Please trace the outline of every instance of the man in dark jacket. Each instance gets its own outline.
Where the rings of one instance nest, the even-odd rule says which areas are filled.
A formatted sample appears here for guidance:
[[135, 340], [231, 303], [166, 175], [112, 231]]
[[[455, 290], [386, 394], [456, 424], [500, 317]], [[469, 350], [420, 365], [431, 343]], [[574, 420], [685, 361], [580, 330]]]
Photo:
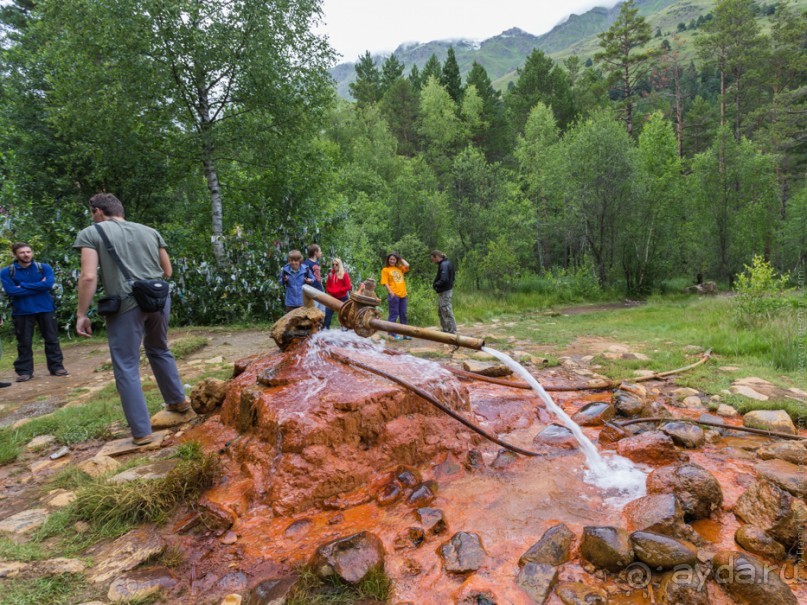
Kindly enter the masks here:
[[455, 275], [454, 266], [440, 250], [435, 250], [431, 252], [430, 258], [432, 262], [438, 265], [437, 273], [433, 285], [434, 290], [438, 293], [438, 310], [442, 331], [455, 334], [457, 330], [451, 302]]
[[34, 373], [34, 362], [32, 346], [34, 327], [38, 326], [44, 342], [48, 371], [55, 376], [67, 376], [68, 372], [63, 368], [63, 355], [59, 343], [54, 301], [50, 293], [55, 281], [53, 270], [48, 264], [35, 262], [32, 247], [28, 243], [19, 242], [13, 244], [11, 248], [14, 258], [12, 265], [0, 270], [0, 279], [4, 291], [11, 301], [12, 307], [12, 318], [18, 345], [18, 356], [14, 363], [14, 367], [17, 374], [17, 382], [25, 382], [31, 379]]

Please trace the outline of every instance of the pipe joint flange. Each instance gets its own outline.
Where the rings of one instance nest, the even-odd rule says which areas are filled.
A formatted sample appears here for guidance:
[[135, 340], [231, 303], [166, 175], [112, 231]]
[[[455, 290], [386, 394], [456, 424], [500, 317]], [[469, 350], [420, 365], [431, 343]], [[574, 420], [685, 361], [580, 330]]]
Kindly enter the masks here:
[[376, 331], [370, 324], [371, 320], [381, 317], [378, 311], [375, 307], [359, 307], [354, 315], [355, 319], [354, 331], [360, 336], [366, 338], [372, 336]]

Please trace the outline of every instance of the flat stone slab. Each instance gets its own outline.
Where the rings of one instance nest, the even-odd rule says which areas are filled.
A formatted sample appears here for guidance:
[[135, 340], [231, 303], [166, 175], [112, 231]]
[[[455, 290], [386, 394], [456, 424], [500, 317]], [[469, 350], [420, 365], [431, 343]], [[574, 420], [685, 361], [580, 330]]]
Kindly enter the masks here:
[[49, 512], [43, 508], [37, 508], [20, 512], [7, 518], [0, 522], [0, 532], [13, 533], [11, 534], [23, 535], [39, 529], [43, 525], [49, 516]]
[[730, 389], [731, 392], [754, 400], [761, 401], [766, 401], [770, 398], [768, 396], [758, 392], [749, 386], [743, 385], [733, 385]]
[[114, 457], [136, 452], [149, 451], [159, 449], [162, 443], [169, 433], [168, 430], [153, 432], [153, 442], [144, 446], [138, 446], [134, 444], [131, 437], [110, 441], [105, 444], [98, 453], [97, 456], [107, 456]]
[[33, 438], [25, 447], [26, 451], [32, 452], [41, 450], [55, 443], [56, 443], [56, 437], [52, 435], [40, 435]]
[[179, 462], [179, 458], [169, 458], [171, 459], [161, 460], [152, 464], [131, 468], [110, 478], [109, 481], [113, 483], [123, 483], [136, 480], [148, 480], [161, 479], [167, 476], [168, 473], [176, 467]]
[[122, 573], [131, 570], [150, 558], [162, 553], [166, 546], [165, 542], [152, 528], [144, 527], [132, 531], [117, 539], [113, 542], [102, 546], [98, 552], [92, 553], [94, 559], [98, 562], [96, 566], [91, 572], [90, 578], [92, 582], [99, 583], [107, 582]]
[[0, 561], [0, 579], [12, 578], [18, 575], [29, 567], [29, 564], [21, 562], [11, 561]]
[[116, 470], [122, 465], [120, 463], [109, 456], [97, 454], [92, 458], [90, 458], [78, 464], [77, 468], [92, 477], [98, 477], [106, 473]]

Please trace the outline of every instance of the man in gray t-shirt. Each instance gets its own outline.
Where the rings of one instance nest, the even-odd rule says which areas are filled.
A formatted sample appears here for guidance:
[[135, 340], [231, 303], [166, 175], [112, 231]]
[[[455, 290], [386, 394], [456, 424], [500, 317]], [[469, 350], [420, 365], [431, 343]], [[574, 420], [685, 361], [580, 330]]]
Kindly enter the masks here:
[[133, 279], [157, 279], [171, 276], [172, 268], [164, 240], [155, 229], [125, 220], [123, 205], [113, 194], [94, 195], [89, 201], [94, 225], [79, 232], [73, 246], [81, 251], [81, 273], [78, 285], [78, 302], [76, 330], [79, 335], [89, 337], [92, 333], [88, 312], [98, 285], [98, 267], [106, 296], [121, 296], [121, 305], [118, 312], [106, 318], [107, 333], [116, 384], [126, 418], [136, 445], [145, 445], [152, 441], [151, 423], [140, 381], [139, 366], [140, 348], [142, 344], [168, 411], [182, 413], [189, 409], [174, 358], [167, 344], [167, 330], [170, 311], [170, 296], [163, 310], [149, 313], [140, 309], [131, 293], [131, 286], [124, 277], [114, 258], [110, 254], [97, 228], [103, 229], [116, 253]]

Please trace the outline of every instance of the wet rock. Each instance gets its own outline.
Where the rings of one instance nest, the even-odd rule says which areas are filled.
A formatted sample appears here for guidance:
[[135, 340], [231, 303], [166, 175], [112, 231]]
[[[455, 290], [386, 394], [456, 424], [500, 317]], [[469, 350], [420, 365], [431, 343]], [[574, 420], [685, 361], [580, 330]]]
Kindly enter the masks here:
[[6, 518], [0, 522], [0, 532], [12, 534], [19, 536], [28, 534], [42, 527], [49, 516], [49, 512], [43, 508], [36, 508], [23, 511]]
[[797, 605], [798, 601], [792, 591], [781, 579], [773, 568], [766, 565], [763, 561], [752, 555], [726, 550], [717, 552], [712, 559], [712, 578], [719, 585], [733, 598], [743, 604], [754, 605], [760, 604], [771, 605]]
[[721, 417], [712, 414], [704, 413], [698, 419], [699, 422], [707, 422], [713, 425], [720, 425], [718, 426], [709, 426], [709, 430], [713, 430], [718, 431], [721, 435], [725, 433], [726, 427], [725, 423]]
[[792, 464], [806, 466], [807, 464], [807, 441], [781, 441], [760, 447], [757, 451], [757, 456], [764, 460], [777, 459], [784, 460]]
[[229, 591], [233, 591], [233, 592], [245, 590], [247, 588], [248, 580], [245, 572], [235, 571], [226, 574], [216, 582], [215, 587], [220, 590]]
[[550, 424], [540, 431], [533, 440], [534, 449], [540, 453], [549, 454], [556, 454], [560, 451], [563, 453], [570, 453], [578, 448], [579, 444], [570, 430], [564, 426], [556, 424]]
[[411, 469], [407, 467], [399, 467], [395, 473], [395, 478], [403, 487], [412, 488], [422, 481], [420, 474], [416, 469]]
[[281, 350], [284, 351], [296, 341], [306, 338], [320, 329], [325, 314], [312, 305], [300, 307], [282, 316], [271, 328], [270, 335]]
[[403, 496], [403, 491], [397, 482], [393, 482], [383, 486], [381, 488], [376, 496], [376, 500], [380, 506], [388, 506], [398, 501]]
[[350, 584], [359, 584], [372, 570], [383, 569], [384, 565], [385, 551], [380, 539], [371, 533], [365, 531], [347, 537], [334, 540], [318, 547], [310, 562], [310, 567], [318, 577], [325, 579], [336, 577]]
[[160, 592], [174, 587], [178, 582], [167, 568], [145, 568], [132, 571], [115, 579], [110, 586], [106, 597], [113, 603], [144, 600]]
[[605, 447], [612, 446], [622, 439], [633, 436], [632, 432], [613, 423], [607, 422], [600, 431], [598, 438], [599, 443]]
[[745, 385], [734, 385], [730, 387], [730, 391], [735, 394], [743, 396], [747, 398], [752, 399], [758, 401], [765, 401], [770, 400], [768, 396], [755, 390], [755, 389], [749, 386]]
[[478, 535], [470, 532], [456, 532], [449, 541], [443, 544], [440, 549], [440, 554], [443, 560], [444, 567], [447, 572], [464, 574], [478, 570], [485, 562], [487, 557]]
[[639, 417], [648, 418], [672, 418], [673, 416], [663, 404], [657, 401], [650, 401], [645, 406]]
[[645, 409], [646, 403], [644, 398], [632, 392], [627, 391], [620, 388], [616, 390], [612, 396], [612, 402], [618, 414], [630, 418], [640, 416]]
[[586, 405], [571, 418], [580, 426], [600, 426], [604, 424], [615, 416], [616, 410], [610, 403], [604, 402], [593, 402]]
[[523, 566], [527, 563], [538, 563], [559, 566], [570, 560], [571, 545], [575, 535], [566, 525], [561, 523], [551, 527], [544, 533], [540, 540], [528, 549], [519, 559], [519, 566]]
[[237, 521], [238, 516], [230, 507], [212, 500], [206, 496], [202, 496], [198, 502], [198, 509], [201, 513], [205, 526], [214, 531], [227, 531]]
[[407, 504], [420, 507], [428, 505], [434, 500], [435, 495], [430, 485], [424, 483], [415, 488], [407, 500]]
[[686, 409], [692, 409], [697, 410], [705, 408], [699, 396], [690, 396], [685, 398], [680, 402], [679, 407]]
[[56, 437], [52, 435], [40, 435], [35, 437], [25, 445], [25, 450], [29, 452], [36, 452], [47, 448], [56, 443]]
[[227, 381], [210, 377], [202, 380], [195, 384], [190, 394], [190, 401], [193, 411], [199, 414], [207, 414], [211, 413], [222, 405], [226, 396]]
[[468, 452], [466, 461], [464, 465], [467, 470], [472, 471], [476, 471], [485, 469], [486, 467], [482, 453], [479, 450], [473, 449]]
[[[454, 601], [455, 605], [503, 605], [512, 601], [500, 598], [497, 594], [501, 591], [501, 587], [494, 582], [477, 574], [471, 574], [464, 581], [457, 593]], [[407, 604], [396, 604], [399, 605], [416, 605], [415, 603], [409, 603]], [[419, 602], [417, 605], [423, 605]]]
[[654, 470], [647, 478], [647, 494], [660, 494], [673, 493], [677, 498], [687, 518], [692, 519], [708, 518], [713, 512], [719, 510], [723, 501], [722, 490], [718, 481], [709, 471], [698, 465], [690, 463], [676, 466], [666, 466]]
[[588, 585], [581, 582], [566, 582], [558, 585], [555, 592], [565, 605], [608, 605], [608, 600], [607, 594], [602, 590]]
[[186, 412], [180, 413], [163, 410], [159, 411], [151, 417], [152, 429], [157, 430], [166, 429], [176, 427], [191, 421], [198, 416], [191, 407]]
[[296, 520], [286, 527], [283, 534], [287, 537], [292, 537], [301, 536], [307, 533], [313, 525], [313, 520], [306, 518]]
[[103, 455], [97, 455], [94, 457], [88, 459], [76, 465], [78, 469], [93, 477], [98, 477], [104, 474], [113, 472], [118, 469], [121, 465], [118, 461], [111, 457]]
[[675, 461], [688, 462], [688, 456], [678, 450], [669, 436], [659, 431], [653, 431], [622, 439], [617, 446], [617, 453], [635, 462], [657, 466], [667, 465]]
[[734, 508], [735, 515], [748, 524], [758, 527], [767, 533], [773, 538], [787, 547], [793, 545], [798, 538], [800, 525], [807, 519], [807, 505], [782, 488], [762, 478], [753, 484], [738, 498]]
[[529, 562], [522, 566], [517, 577], [517, 584], [539, 605], [543, 605], [556, 585], [558, 576], [558, 570], [553, 565], [533, 562]]
[[750, 525], [744, 525], [735, 532], [735, 541], [746, 550], [752, 554], [764, 557], [776, 561], [780, 561], [784, 559], [786, 555], [786, 551], [783, 545], [778, 542], [771, 537], [763, 530], [757, 527]]
[[432, 508], [424, 507], [416, 510], [415, 513], [416, 517], [427, 533], [437, 535], [443, 533], [447, 530], [447, 526], [444, 517], [443, 511]]
[[632, 532], [639, 531], [650, 532], [697, 541], [696, 534], [689, 526], [684, 523], [684, 513], [676, 497], [672, 494], [656, 494], [642, 497], [628, 503], [624, 508], [622, 513], [626, 521], [628, 530]]
[[682, 422], [668, 422], [660, 427], [663, 432], [672, 438], [675, 444], [684, 447], [693, 449], [702, 446], [705, 441], [704, 431], [698, 426], [694, 424]]
[[265, 579], [252, 588], [246, 598], [244, 605], [284, 605], [297, 582], [299, 576], [288, 576], [290, 577]]
[[114, 483], [124, 483], [136, 480], [152, 480], [165, 478], [171, 470], [175, 468], [179, 462], [179, 458], [170, 458], [150, 464], [132, 468], [109, 478], [109, 482]]
[[165, 541], [151, 528], [145, 527], [133, 530], [109, 544], [104, 545], [90, 553], [96, 562], [96, 566], [90, 571], [90, 581], [97, 583], [106, 582], [123, 572], [133, 569], [145, 561], [162, 553], [166, 547]]
[[692, 566], [687, 566], [682, 569], [668, 572], [663, 575], [657, 592], [660, 605], [710, 605], [710, 601], [707, 588], [707, 584], [704, 580], [706, 572], [702, 572], [699, 568]]
[[491, 468], [502, 470], [508, 468], [519, 460], [519, 456], [514, 452], [504, 449], [500, 449], [495, 459], [491, 464]]
[[766, 479], [797, 497], [804, 498], [807, 496], [807, 473], [804, 468], [783, 460], [774, 459], [761, 462], [755, 466], [755, 471], [760, 478]]
[[583, 530], [580, 546], [580, 553], [582, 558], [596, 566], [613, 572], [617, 572], [629, 565], [634, 560], [634, 554], [628, 532], [621, 528], [606, 526], [585, 526]]
[[652, 568], [671, 569], [679, 565], [693, 565], [697, 563], [698, 550], [696, 546], [690, 542], [651, 532], [638, 531], [631, 534], [630, 538], [633, 546], [636, 559], [646, 564]]
[[238, 537], [236, 533], [230, 530], [229, 530], [220, 538], [220, 542], [224, 545], [232, 545], [238, 541]]
[[756, 410], [746, 413], [743, 417], [743, 425], [750, 428], [754, 428], [794, 435], [797, 434], [796, 429], [790, 417], [786, 411], [782, 410]]
[[493, 363], [471, 360], [463, 361], [463, 369], [466, 371], [490, 377], [503, 377], [512, 375], [512, 370], [502, 363]]
[[407, 548], [417, 548], [425, 541], [426, 537], [423, 528], [419, 527], [410, 527], [402, 532], [395, 538], [394, 545], [397, 551]]
[[97, 454], [98, 457], [103, 456], [115, 457], [124, 455], [135, 452], [141, 453], [147, 451], [158, 450], [162, 445], [162, 443], [168, 435], [169, 430], [156, 431], [152, 434], [153, 440], [150, 444], [139, 446], [135, 445], [130, 437], [113, 440], [106, 443]]

